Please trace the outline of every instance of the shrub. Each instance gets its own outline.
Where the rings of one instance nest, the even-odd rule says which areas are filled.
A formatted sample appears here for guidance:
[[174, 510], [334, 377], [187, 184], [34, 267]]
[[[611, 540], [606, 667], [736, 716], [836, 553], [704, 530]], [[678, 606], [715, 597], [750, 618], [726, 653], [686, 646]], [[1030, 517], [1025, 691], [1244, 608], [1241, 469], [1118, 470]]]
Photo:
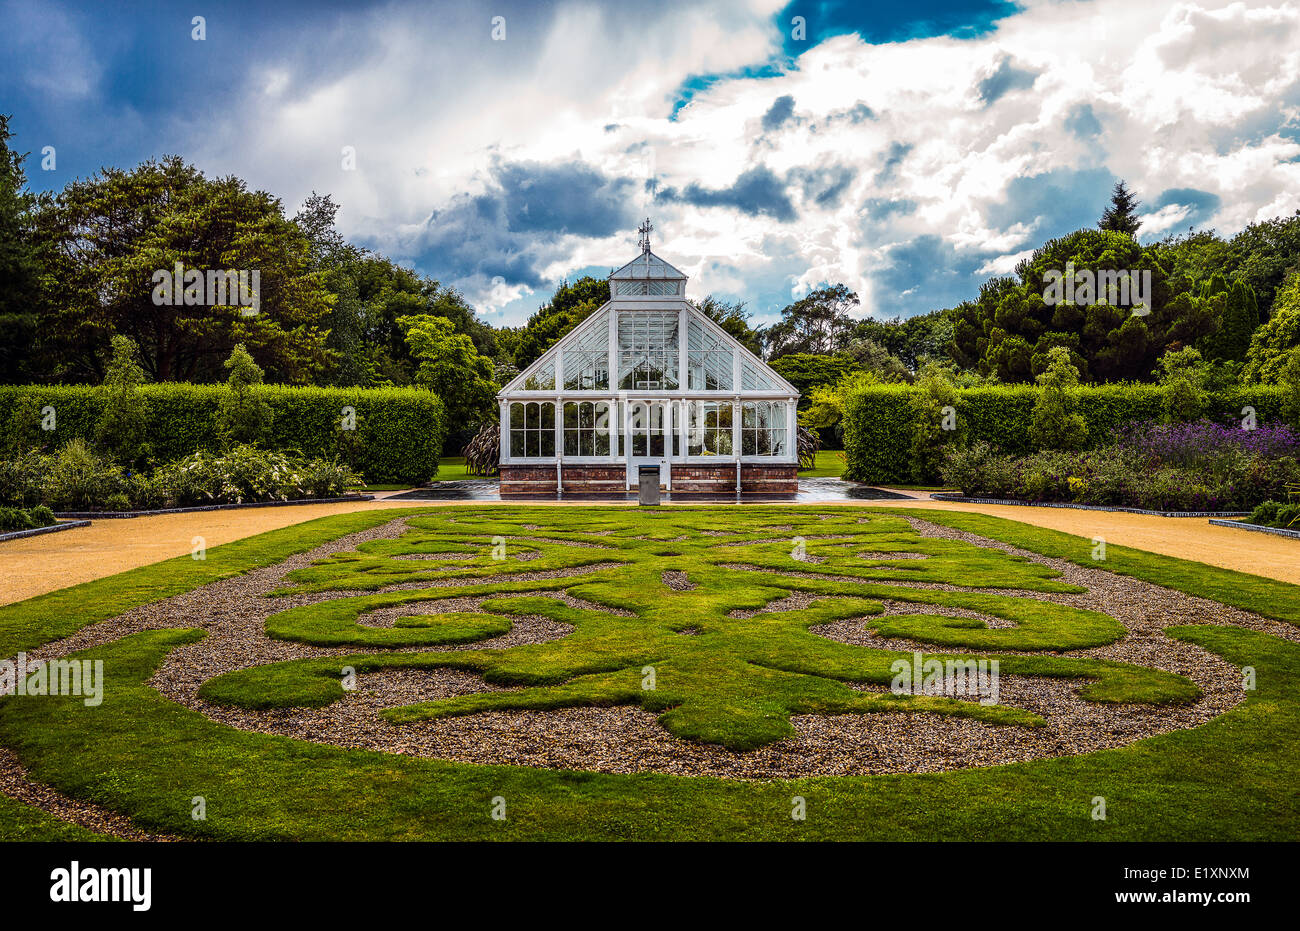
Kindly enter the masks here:
[[[434, 394], [422, 389], [389, 387], [372, 389], [263, 386], [258, 393], [275, 414], [264, 448], [301, 453], [305, 456], [331, 458], [340, 453], [340, 425], [345, 407], [355, 409], [357, 430], [342, 439], [356, 441], [351, 466], [373, 482], [424, 482], [435, 474], [446, 431], [445, 408]], [[222, 385], [148, 384], [139, 389], [149, 404], [148, 438], [156, 462], [173, 462], [202, 449], [218, 449], [217, 410], [226, 388]], [[57, 431], [38, 434], [47, 442], [76, 438], [92, 439], [104, 405], [101, 389], [89, 386], [0, 386], [0, 412], [31, 399], [37, 411], [48, 404], [57, 411]]]
[[230, 372], [226, 385], [227, 391], [220, 399], [217, 415], [217, 432], [224, 444], [256, 444], [262, 442], [272, 426], [274, 414], [261, 393], [263, 371], [241, 343], [236, 345], [224, 365]]
[[108, 453], [118, 462], [130, 467], [140, 465], [150, 453], [150, 447], [146, 440], [148, 429], [148, 402], [139, 389], [145, 382], [144, 371], [137, 361], [138, 350], [135, 343], [127, 337], [118, 335], [112, 338], [112, 353], [103, 387], [104, 405], [96, 427], [95, 437], [97, 446]]
[[0, 533], [10, 533], [34, 528], [38, 526], [28, 511], [16, 508], [2, 507], [0, 511]]
[[1030, 426], [1030, 437], [1039, 448], [1069, 450], [1082, 448], [1086, 442], [1088, 430], [1086, 421], [1076, 412], [1078, 404], [1079, 373], [1073, 362], [1069, 350], [1062, 346], [1056, 346], [1049, 351], [1047, 369], [1035, 378], [1040, 389], [1032, 411]]
[[48, 468], [42, 487], [42, 502], [59, 511], [76, 511], [102, 508], [110, 497], [126, 493], [130, 486], [120, 468], [95, 452], [80, 438], [69, 440], [53, 457], [49, 457]]
[[37, 504], [42, 500], [42, 478], [47, 469], [47, 458], [35, 450], [30, 450], [8, 459], [0, 460], [0, 505], [22, 508]]
[[1300, 525], [1300, 502], [1285, 503], [1275, 500], [1269, 500], [1258, 505], [1247, 519], [1248, 522], [1265, 526], [1284, 528]]
[[912, 421], [912, 439], [909, 450], [909, 476], [914, 483], [932, 482], [938, 478], [945, 445], [960, 445], [965, 433], [956, 412], [957, 391], [947, 379], [943, 371], [932, 365], [927, 365], [916, 383], [917, 391], [911, 395], [909, 404]]
[[289, 454], [260, 450], [250, 446], [239, 446], [220, 454], [201, 451], [159, 470], [153, 478], [154, 486], [169, 506], [267, 501], [317, 497], [335, 497], [360, 484], [362, 478], [345, 465], [317, 459], [307, 459]]

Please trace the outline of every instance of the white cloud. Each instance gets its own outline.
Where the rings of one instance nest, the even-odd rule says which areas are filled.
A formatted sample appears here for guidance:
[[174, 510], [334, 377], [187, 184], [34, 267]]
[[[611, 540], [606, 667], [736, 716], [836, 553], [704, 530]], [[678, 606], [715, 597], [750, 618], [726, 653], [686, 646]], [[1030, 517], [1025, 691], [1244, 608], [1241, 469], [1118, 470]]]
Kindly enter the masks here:
[[[941, 37], [871, 45], [850, 34], [810, 46], [784, 74], [714, 79], [671, 119], [673, 95], [692, 75], [737, 73], [770, 62], [779, 47], [774, 1], [711, 8], [683, 5], [658, 16], [571, 2], [511, 26], [506, 42], [492, 43], [481, 14], [401, 4], [352, 15], [346, 25], [374, 50], [354, 66], [321, 76], [299, 92], [304, 61], [283, 61], [248, 76], [248, 91], [227, 127], [191, 127], [203, 164], [238, 173], [294, 202], [313, 189], [330, 191], [341, 204], [344, 230], [418, 263], [427, 218], [462, 197], [492, 192], [494, 163], [585, 163], [611, 178], [656, 179], [679, 196], [649, 209], [638, 192], [632, 213], [654, 212], [657, 249], [693, 276], [692, 293], [766, 294], [763, 313], [825, 281], [842, 280], [859, 291], [865, 314], [944, 306], [975, 292], [975, 277], [1006, 273], [1044, 237], [1096, 221], [1108, 192], [1077, 187], [1111, 175], [1125, 178], [1147, 203], [1168, 189], [1191, 188], [1219, 197], [1218, 213], [1197, 222], [1226, 231], [1300, 206], [1300, 146], [1279, 133], [1300, 107], [1300, 10], [1290, 3], [1099, 1], [1063, 4], [1034, 0], [977, 39]], [[580, 267], [619, 265], [635, 246], [633, 229], [596, 239], [562, 232], [526, 246], [538, 270], [548, 280]], [[797, 219], [787, 223], [732, 207], [691, 204], [690, 186], [722, 196], [743, 172], [761, 166], [782, 180]], [[533, 307], [545, 296], [483, 275], [456, 281], [454, 269], [424, 267], [425, 273], [462, 286], [482, 308]], [[1188, 205], [1170, 204], [1147, 215], [1147, 232], [1175, 229], [1190, 215]], [[899, 266], [897, 258], [926, 237], [945, 267]], [[760, 122], [777, 97], [794, 98], [793, 117], [765, 135]], [[358, 171], [339, 169], [342, 145], [357, 146]], [[908, 292], [925, 306], [896, 303]]]

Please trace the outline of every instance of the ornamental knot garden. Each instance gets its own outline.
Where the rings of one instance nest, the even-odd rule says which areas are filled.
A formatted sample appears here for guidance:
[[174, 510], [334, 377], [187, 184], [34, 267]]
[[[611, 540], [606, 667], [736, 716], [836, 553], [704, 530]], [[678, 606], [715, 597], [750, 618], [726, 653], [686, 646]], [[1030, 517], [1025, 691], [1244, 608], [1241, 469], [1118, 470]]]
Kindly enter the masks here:
[[658, 470], [660, 487], [676, 495], [793, 495], [797, 490], [798, 453], [796, 411], [799, 392], [685, 298], [686, 275], [650, 251], [648, 222], [642, 226], [641, 254], [609, 276], [610, 299], [508, 384], [498, 395], [501, 428], [500, 483], [503, 497], [554, 497], [560, 494], [624, 496], [644, 468]]

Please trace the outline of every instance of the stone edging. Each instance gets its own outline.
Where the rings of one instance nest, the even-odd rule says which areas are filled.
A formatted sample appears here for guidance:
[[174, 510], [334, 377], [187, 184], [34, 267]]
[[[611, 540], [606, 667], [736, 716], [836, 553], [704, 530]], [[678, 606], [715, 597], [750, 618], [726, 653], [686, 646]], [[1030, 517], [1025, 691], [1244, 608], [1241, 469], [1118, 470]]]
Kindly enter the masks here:
[[1273, 527], [1234, 520], [1210, 519], [1209, 523], [1218, 526], [1223, 526], [1293, 538], [1300, 539], [1300, 530]]
[[1000, 499], [968, 497], [952, 493], [935, 492], [930, 494], [932, 500], [968, 503], [1075, 509], [1127, 513], [1166, 517], [1202, 517], [1217, 518], [1246, 516], [1251, 512], [1245, 511], [1164, 511], [1118, 506], [1107, 506], [1091, 505], [1068, 502], [1035, 502], [1012, 499]]
[[296, 499], [284, 501], [270, 501], [184, 507], [180, 508], [129, 511], [55, 512], [55, 516], [61, 518], [127, 519], [145, 516], [214, 511], [218, 510], [312, 504], [353, 502], [374, 500], [374, 495], [356, 495], [322, 499]]
[[0, 542], [67, 530], [90, 525], [91, 520], [64, 520], [50, 526], [20, 530], [0, 534]]

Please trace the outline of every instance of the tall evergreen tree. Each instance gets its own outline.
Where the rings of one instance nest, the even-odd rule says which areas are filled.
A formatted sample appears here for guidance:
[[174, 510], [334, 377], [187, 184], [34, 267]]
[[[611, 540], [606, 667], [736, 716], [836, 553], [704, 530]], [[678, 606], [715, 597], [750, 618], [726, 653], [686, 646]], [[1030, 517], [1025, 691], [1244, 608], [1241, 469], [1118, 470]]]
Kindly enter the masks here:
[[22, 370], [30, 356], [36, 328], [39, 287], [39, 269], [30, 234], [30, 215], [36, 199], [27, 191], [23, 163], [26, 156], [13, 151], [8, 144], [11, 134], [8, 117], [0, 113], [0, 384], [23, 381]]
[[1136, 212], [1140, 203], [1121, 179], [1115, 185], [1112, 192], [1111, 202], [1098, 223], [1099, 229], [1106, 231], [1115, 231], [1135, 236], [1141, 224]]

